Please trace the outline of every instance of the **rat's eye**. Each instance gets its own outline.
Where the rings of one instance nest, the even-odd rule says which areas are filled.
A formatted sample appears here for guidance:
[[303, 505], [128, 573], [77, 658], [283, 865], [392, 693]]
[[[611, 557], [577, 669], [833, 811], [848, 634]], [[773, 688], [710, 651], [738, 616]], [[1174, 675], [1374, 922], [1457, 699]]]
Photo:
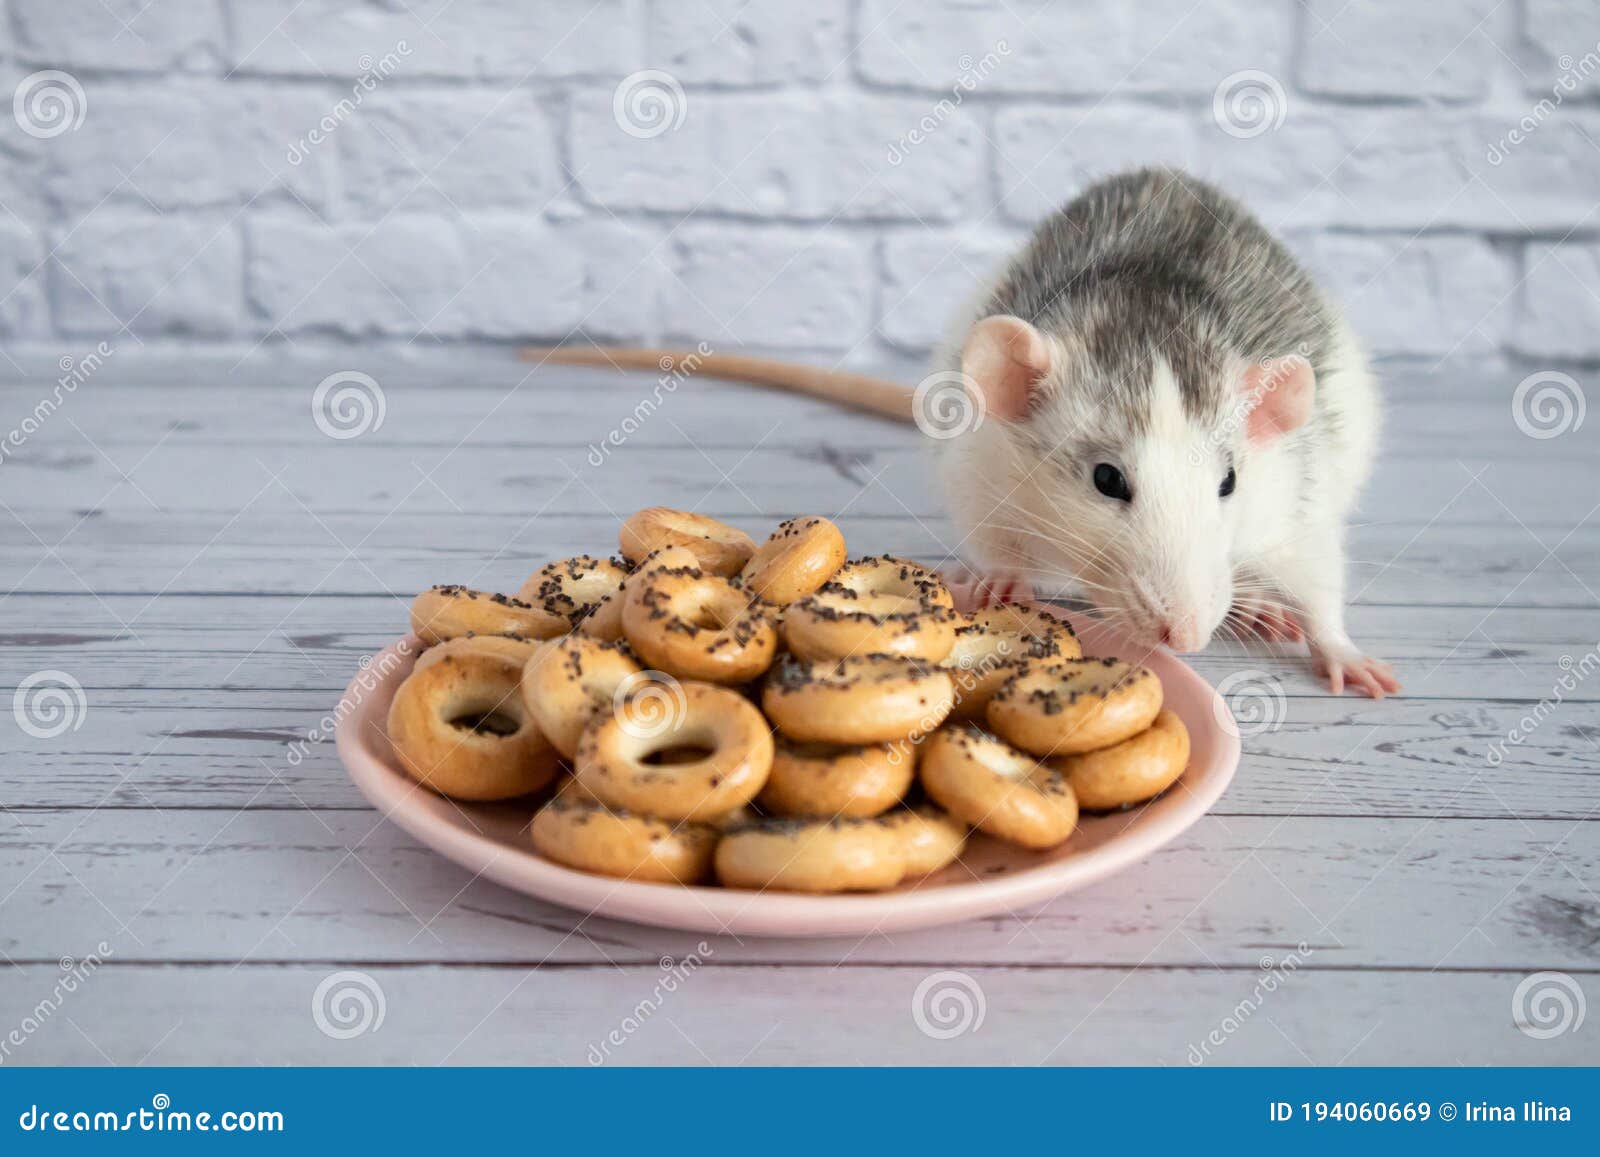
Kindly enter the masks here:
[[1119, 469], [1107, 463], [1101, 463], [1094, 466], [1093, 481], [1098, 491], [1108, 497], [1127, 502], [1132, 500], [1131, 490], [1125, 477]]
[[1232, 494], [1236, 487], [1236, 473], [1234, 468], [1230, 467], [1219, 488], [1219, 496], [1224, 498]]

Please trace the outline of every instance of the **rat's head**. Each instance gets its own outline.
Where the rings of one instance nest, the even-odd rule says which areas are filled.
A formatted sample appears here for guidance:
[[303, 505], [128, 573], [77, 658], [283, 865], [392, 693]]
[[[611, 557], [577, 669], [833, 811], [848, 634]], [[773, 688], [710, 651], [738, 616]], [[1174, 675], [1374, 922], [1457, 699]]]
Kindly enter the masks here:
[[[962, 373], [974, 384], [1013, 459], [1002, 518], [1016, 534], [1030, 569], [1048, 575], [1075, 576], [1100, 612], [1141, 641], [1187, 651], [1202, 649], [1228, 612], [1234, 593], [1233, 543], [1241, 509], [1262, 500], [1252, 492], [1251, 468], [1263, 450], [1308, 420], [1316, 386], [1310, 362], [1296, 354], [1253, 365], [1202, 340], [1162, 347], [1125, 334], [1098, 339], [1093, 331], [1049, 334], [1014, 316], [991, 316], [974, 325], [961, 351]], [[1116, 333], [1114, 319], [1099, 332]]]

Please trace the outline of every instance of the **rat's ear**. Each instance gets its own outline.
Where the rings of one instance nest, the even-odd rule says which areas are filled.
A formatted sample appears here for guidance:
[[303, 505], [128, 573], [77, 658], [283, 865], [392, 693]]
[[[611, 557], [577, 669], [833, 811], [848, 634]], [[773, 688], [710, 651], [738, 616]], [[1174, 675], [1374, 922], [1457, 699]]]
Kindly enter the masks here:
[[1035, 389], [1053, 367], [1052, 345], [1036, 327], [1016, 316], [995, 315], [980, 320], [970, 331], [961, 350], [961, 372], [978, 386], [986, 411], [1001, 419], [1019, 419], [1027, 414]]
[[1245, 371], [1243, 383], [1244, 398], [1249, 406], [1246, 428], [1248, 440], [1258, 446], [1264, 446], [1301, 427], [1311, 416], [1314, 403], [1316, 382], [1313, 368], [1306, 358], [1296, 354], [1255, 363]]

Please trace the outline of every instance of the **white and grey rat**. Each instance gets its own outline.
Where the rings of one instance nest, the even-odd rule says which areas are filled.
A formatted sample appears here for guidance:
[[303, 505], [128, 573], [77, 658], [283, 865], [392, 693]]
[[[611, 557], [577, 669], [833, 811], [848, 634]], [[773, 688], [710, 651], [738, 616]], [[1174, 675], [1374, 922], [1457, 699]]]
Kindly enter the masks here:
[[[1378, 390], [1354, 333], [1285, 247], [1237, 202], [1209, 184], [1171, 170], [1139, 170], [1096, 183], [1047, 220], [961, 314], [934, 359], [934, 371], [962, 384], [977, 404], [961, 434], [938, 443], [939, 473], [950, 513], [992, 591], [1011, 593], [1018, 582], [1077, 593], [1134, 639], [1180, 651], [1201, 650], [1220, 628], [1308, 641], [1314, 664], [1336, 693], [1347, 686], [1375, 697], [1400, 689], [1391, 668], [1357, 649], [1344, 627], [1346, 519], [1373, 465], [1380, 415]], [[734, 355], [575, 347], [526, 352], [539, 361], [654, 369], [681, 365], [695, 372], [799, 391], [905, 419], [914, 417], [911, 391], [882, 379]]]

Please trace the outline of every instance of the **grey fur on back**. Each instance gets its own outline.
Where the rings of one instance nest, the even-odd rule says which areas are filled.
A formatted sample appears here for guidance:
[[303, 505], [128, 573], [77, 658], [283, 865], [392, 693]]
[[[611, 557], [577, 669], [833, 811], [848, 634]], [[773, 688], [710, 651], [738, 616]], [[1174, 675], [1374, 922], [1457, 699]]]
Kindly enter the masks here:
[[[1236, 201], [1209, 184], [1172, 170], [1142, 169], [1096, 183], [1043, 222], [985, 300], [983, 314], [1015, 314], [1064, 341], [1071, 363], [1065, 378], [1117, 405], [1133, 429], [1141, 426], [1139, 398], [1155, 356], [1163, 357], [1174, 372], [1190, 416], [1208, 425], [1217, 422], [1234, 402], [1227, 389], [1231, 358], [1253, 361], [1297, 352], [1309, 358], [1320, 381], [1338, 368], [1337, 314], [1288, 250]], [[1319, 396], [1317, 411], [1328, 410]]]

